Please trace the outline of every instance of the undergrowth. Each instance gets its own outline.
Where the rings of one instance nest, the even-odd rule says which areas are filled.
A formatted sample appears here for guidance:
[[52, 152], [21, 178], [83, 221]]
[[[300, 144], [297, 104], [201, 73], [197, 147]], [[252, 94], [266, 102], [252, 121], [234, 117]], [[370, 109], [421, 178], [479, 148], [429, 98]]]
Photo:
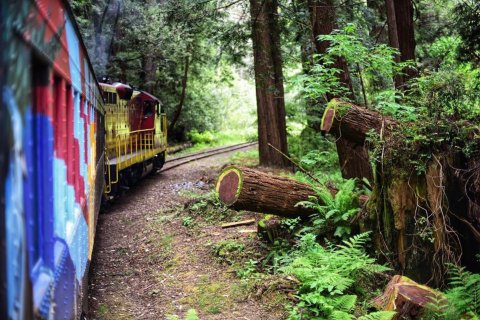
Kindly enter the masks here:
[[335, 195], [328, 189], [324, 187], [315, 187], [316, 195], [309, 198], [311, 200], [299, 202], [297, 205], [313, 209], [318, 213], [311, 216], [312, 225], [304, 227], [301, 231], [306, 232], [312, 232], [316, 234], [324, 233], [333, 230], [334, 236], [341, 237], [350, 235], [351, 231], [351, 225], [350, 221], [359, 211], [358, 197], [359, 193], [356, 186], [356, 182], [354, 179], [344, 180], [341, 184], [337, 185], [338, 189]]
[[[322, 246], [316, 240], [316, 236], [312, 234], [307, 234], [301, 237], [291, 253], [284, 259], [284, 265], [279, 272], [295, 276], [300, 282], [296, 296], [298, 301], [291, 311], [288, 319], [353, 319], [355, 315], [359, 316], [363, 312], [357, 303], [360, 296], [364, 300], [368, 297], [362, 288], [366, 288], [376, 272], [388, 271], [387, 267], [377, 264], [374, 259], [367, 255], [364, 248], [369, 238], [368, 233], [363, 233], [352, 237], [341, 244], [335, 245], [329, 244]], [[383, 319], [392, 319], [392, 313], [376, 314]]]
[[465, 270], [465, 268], [452, 265], [449, 266], [450, 277], [450, 283], [443, 297], [438, 298], [435, 302], [429, 305], [425, 314], [421, 319], [430, 320], [452, 320], [463, 319], [476, 320], [480, 319], [480, 274], [475, 274]]

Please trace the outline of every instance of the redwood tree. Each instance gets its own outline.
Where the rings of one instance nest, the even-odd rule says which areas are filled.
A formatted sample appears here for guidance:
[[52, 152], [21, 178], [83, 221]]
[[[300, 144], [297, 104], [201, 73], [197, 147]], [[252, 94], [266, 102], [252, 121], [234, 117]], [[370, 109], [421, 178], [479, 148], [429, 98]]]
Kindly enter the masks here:
[[[396, 18], [398, 39], [399, 43], [400, 55], [400, 60], [403, 61], [411, 60], [415, 60], [415, 50], [416, 42], [415, 44], [414, 25], [414, 9], [412, 0], [394, 0], [395, 6], [395, 12]], [[411, 68], [406, 68], [405, 73], [404, 80], [406, 81], [412, 77], [416, 76], [416, 71]]]
[[250, 0], [251, 19], [254, 60], [258, 122], [259, 156], [261, 165], [281, 167], [286, 167], [289, 161], [277, 151], [268, 144], [272, 145], [286, 154], [287, 153], [286, 126], [286, 115], [285, 111], [283, 82], [282, 61], [280, 43], [280, 33], [278, 25], [278, 5], [277, 0]]
[[[312, 31], [312, 42], [315, 54], [325, 54], [329, 46], [329, 42], [318, 39], [322, 35], [329, 35], [336, 27], [336, 20], [335, 7], [332, 0], [308, 0], [308, 4], [310, 16], [310, 20]], [[345, 87], [349, 89], [348, 96], [350, 99], [354, 100], [354, 95], [352, 83], [350, 78], [347, 64], [343, 58], [336, 58], [334, 67], [342, 71], [338, 75], [340, 81]], [[336, 97], [327, 93], [327, 99], [330, 100]]]
[[[415, 59], [415, 42], [414, 35], [413, 12], [413, 4], [412, 0], [385, 0], [389, 35], [389, 44], [390, 46], [399, 50], [400, 54], [396, 59], [398, 62], [402, 62]], [[409, 68], [404, 71], [406, 76], [395, 76], [395, 88], [402, 88], [405, 82], [416, 74], [415, 70]]]

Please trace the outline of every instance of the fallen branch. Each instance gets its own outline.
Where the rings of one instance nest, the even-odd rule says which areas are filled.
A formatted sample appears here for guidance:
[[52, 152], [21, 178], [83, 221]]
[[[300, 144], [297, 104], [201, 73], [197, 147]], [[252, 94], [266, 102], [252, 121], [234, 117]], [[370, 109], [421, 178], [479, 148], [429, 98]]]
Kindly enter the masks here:
[[255, 223], [256, 220], [254, 219], [250, 219], [246, 220], [236, 222], [226, 223], [225, 223], [220, 226], [223, 228], [229, 228], [238, 226], [249, 225]]

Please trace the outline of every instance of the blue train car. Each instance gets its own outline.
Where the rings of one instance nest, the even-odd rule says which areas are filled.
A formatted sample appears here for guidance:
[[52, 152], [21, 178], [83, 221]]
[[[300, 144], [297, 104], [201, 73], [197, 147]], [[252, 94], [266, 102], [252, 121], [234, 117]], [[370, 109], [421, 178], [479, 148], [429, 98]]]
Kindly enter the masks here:
[[81, 317], [83, 304], [88, 289], [87, 276], [93, 248], [95, 228], [104, 186], [104, 109], [101, 93], [67, 0], [1, 0], [0, 5], [0, 90], [0, 319], [77, 319]]

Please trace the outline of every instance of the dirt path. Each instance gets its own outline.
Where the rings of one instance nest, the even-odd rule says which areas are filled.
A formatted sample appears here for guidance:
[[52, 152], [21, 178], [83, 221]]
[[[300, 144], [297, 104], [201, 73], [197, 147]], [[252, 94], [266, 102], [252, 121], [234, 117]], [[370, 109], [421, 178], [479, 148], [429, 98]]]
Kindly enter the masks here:
[[232, 272], [228, 265], [220, 263], [212, 253], [212, 247], [217, 243], [241, 238], [244, 242], [255, 241], [251, 233], [242, 233], [234, 229], [221, 229], [219, 222], [205, 223], [191, 226], [195, 223], [183, 205], [192, 198], [187, 195], [205, 193], [212, 189], [215, 178], [220, 167], [228, 161], [230, 155], [225, 154], [202, 160], [147, 178], [120, 199], [104, 213], [100, 215], [90, 279], [89, 303], [90, 309], [89, 319], [176, 319], [175, 315], [182, 319], [189, 309], [195, 309], [201, 319], [281, 319], [269, 305], [250, 298], [247, 290], [244, 285]]

